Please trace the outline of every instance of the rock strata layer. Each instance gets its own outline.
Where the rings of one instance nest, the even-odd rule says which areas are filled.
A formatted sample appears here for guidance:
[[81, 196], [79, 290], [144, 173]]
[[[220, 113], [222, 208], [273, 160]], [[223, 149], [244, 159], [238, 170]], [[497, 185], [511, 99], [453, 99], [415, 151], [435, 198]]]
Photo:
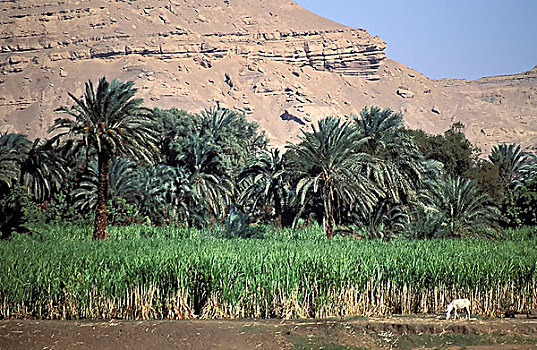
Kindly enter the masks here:
[[[379, 38], [370, 36], [365, 30], [349, 28], [330, 23], [327, 27], [317, 28], [308, 23], [310, 18], [293, 21], [293, 27], [286, 23], [288, 8], [299, 7], [288, 1], [277, 1], [286, 6], [275, 6], [263, 1], [179, 1], [175, 2], [143, 1], [65, 1], [53, 4], [48, 1], [31, 1], [5, 2], [0, 3], [3, 33], [0, 39], [2, 56], [1, 68], [4, 74], [23, 72], [29, 66], [43, 67], [52, 62], [78, 61], [97, 59], [111, 59], [128, 55], [153, 57], [164, 60], [178, 60], [196, 58], [200, 60], [217, 60], [234, 55], [253, 60], [267, 60], [300, 66], [308, 65], [318, 70], [376, 78], [379, 65], [384, 58], [385, 43]], [[244, 7], [259, 9], [258, 18], [248, 14], [240, 15]], [[317, 19], [315, 15], [304, 11], [303, 15]], [[275, 18], [267, 22], [263, 15]]]

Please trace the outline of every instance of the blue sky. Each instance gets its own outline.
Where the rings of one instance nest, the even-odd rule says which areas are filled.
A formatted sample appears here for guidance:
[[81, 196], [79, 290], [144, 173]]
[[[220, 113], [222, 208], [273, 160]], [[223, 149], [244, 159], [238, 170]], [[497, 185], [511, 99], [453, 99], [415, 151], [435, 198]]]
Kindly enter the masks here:
[[295, 0], [298, 4], [315, 13], [345, 25], [357, 28], [363, 28], [373, 35], [379, 35], [387, 44], [386, 54], [391, 58], [401, 62], [423, 73], [431, 78], [442, 78], [446, 77], [474, 79], [484, 76], [517, 73], [533, 68], [537, 63], [537, 0], [394, 0]]

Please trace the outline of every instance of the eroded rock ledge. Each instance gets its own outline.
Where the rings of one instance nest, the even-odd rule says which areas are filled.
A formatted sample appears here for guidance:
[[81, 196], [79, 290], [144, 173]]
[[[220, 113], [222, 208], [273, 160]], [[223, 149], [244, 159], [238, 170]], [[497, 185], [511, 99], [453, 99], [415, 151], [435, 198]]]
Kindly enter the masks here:
[[[258, 25], [259, 19], [248, 16], [237, 18], [230, 16], [229, 21], [222, 25], [222, 13], [226, 13], [229, 2], [207, 1], [212, 12], [203, 16], [202, 5], [189, 0], [182, 3], [159, 6], [145, 6], [141, 3], [129, 1], [115, 2], [87, 1], [48, 3], [39, 1], [4, 2], [0, 4], [2, 31], [0, 39], [0, 68], [4, 75], [21, 72], [30, 65], [43, 66], [50, 62], [101, 59], [113, 59], [119, 56], [130, 55], [153, 56], [165, 60], [180, 60], [201, 57], [208, 60], [216, 60], [229, 56], [237, 55], [252, 60], [269, 60], [299, 66], [310, 66], [317, 70], [377, 79], [379, 65], [385, 58], [385, 44], [379, 37], [372, 37], [364, 30], [332, 25], [320, 30], [296, 30], [284, 28], [269, 31], [267, 26]], [[229, 27], [236, 30], [226, 31]], [[213, 14], [220, 14], [216, 19]]]

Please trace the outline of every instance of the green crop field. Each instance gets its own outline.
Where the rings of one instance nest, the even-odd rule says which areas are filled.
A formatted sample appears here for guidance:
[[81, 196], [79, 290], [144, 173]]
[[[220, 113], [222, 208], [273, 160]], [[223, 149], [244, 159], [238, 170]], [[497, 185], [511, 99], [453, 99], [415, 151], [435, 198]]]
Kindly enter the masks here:
[[268, 232], [263, 239], [226, 239], [220, 237], [217, 229], [204, 230], [135, 226], [110, 229], [110, 239], [106, 241], [91, 241], [91, 228], [76, 228], [44, 227], [31, 236], [16, 235], [9, 241], [0, 241], [0, 318], [31, 317], [53, 319], [102, 318], [149, 319], [276, 317], [289, 318], [380, 315], [441, 312], [453, 297], [469, 297], [472, 302], [472, 314], [487, 316], [500, 315], [507, 309], [520, 312], [537, 307], [535, 279], [537, 264], [536, 240], [394, 240], [389, 242], [357, 240], [353, 238], [324, 239], [322, 229], [317, 227], [295, 231]]

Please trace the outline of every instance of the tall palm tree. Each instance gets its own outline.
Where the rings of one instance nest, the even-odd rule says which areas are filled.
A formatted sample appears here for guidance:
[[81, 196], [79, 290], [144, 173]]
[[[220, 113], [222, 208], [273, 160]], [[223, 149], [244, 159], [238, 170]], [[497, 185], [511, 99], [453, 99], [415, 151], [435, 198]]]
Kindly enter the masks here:
[[370, 180], [360, 172], [360, 167], [367, 163], [371, 162], [371, 158], [366, 154], [357, 151], [365, 140], [359, 138], [359, 132], [348, 122], [342, 122], [338, 118], [328, 117], [319, 121], [317, 129], [314, 125], [312, 132], [302, 132], [299, 144], [292, 144], [287, 146], [292, 153], [290, 157], [290, 167], [299, 180], [295, 190], [300, 197], [300, 201], [303, 206], [311, 192], [319, 194], [323, 202], [325, 229], [328, 238], [333, 238], [333, 227], [335, 223], [335, 204], [354, 206], [361, 206], [368, 210], [371, 210], [381, 192]]
[[282, 201], [285, 197], [285, 184], [284, 176], [285, 172], [284, 159], [279, 149], [273, 149], [268, 152], [264, 153], [259, 156], [248, 161], [245, 168], [241, 173], [239, 178], [240, 182], [245, 183], [247, 178], [251, 178], [252, 181], [248, 183], [241, 196], [241, 202], [248, 200], [253, 200], [254, 209], [260, 202], [266, 205], [272, 204], [274, 209], [274, 216], [277, 226], [281, 229], [282, 219]]
[[398, 203], [406, 201], [413, 196], [421, 180], [424, 169], [421, 152], [418, 147], [404, 127], [402, 115], [389, 109], [382, 110], [377, 107], [365, 108], [361, 112], [359, 117], [354, 117], [354, 122], [364, 141], [361, 147], [362, 151], [378, 159], [375, 168], [367, 167], [365, 169], [369, 175], [385, 192], [391, 203]]
[[426, 214], [431, 214], [437, 221], [442, 223], [441, 229], [446, 230], [449, 236], [456, 237], [461, 237], [465, 231], [472, 231], [481, 226], [491, 224], [500, 217], [500, 211], [495, 206], [491, 205], [488, 196], [480, 191], [477, 185], [476, 181], [465, 179], [460, 177], [454, 178], [449, 177], [445, 180], [439, 179], [427, 183], [427, 189], [420, 194], [420, 201]]
[[50, 131], [64, 129], [56, 137], [68, 136], [76, 139], [86, 150], [87, 154], [91, 154], [90, 149], [96, 154], [98, 166], [98, 191], [93, 239], [105, 239], [108, 220], [107, 200], [109, 195], [109, 183], [110, 161], [114, 156], [125, 156], [146, 162], [152, 162], [158, 155], [156, 144], [156, 131], [151, 111], [141, 106], [143, 99], [133, 98], [138, 89], [133, 88], [134, 82], [122, 82], [116, 79], [109, 83], [105, 77], [101, 78], [95, 91], [91, 80], [85, 84], [85, 94], [81, 99], [69, 94], [75, 103], [72, 108], [62, 107], [56, 112], [68, 114], [75, 119], [61, 118], [56, 120]]

